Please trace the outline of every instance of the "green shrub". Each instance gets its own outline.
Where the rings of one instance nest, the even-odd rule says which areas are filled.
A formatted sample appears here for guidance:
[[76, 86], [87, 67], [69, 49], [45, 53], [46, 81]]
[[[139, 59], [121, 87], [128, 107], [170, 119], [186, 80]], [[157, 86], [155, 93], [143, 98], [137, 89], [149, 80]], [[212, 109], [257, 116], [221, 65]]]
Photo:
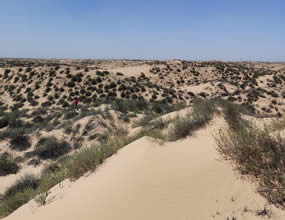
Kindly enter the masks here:
[[14, 137], [13, 137], [10, 142], [10, 148], [14, 150], [22, 151], [26, 150], [31, 147], [30, 138], [28, 136], [24, 135], [19, 135]]
[[218, 111], [217, 110], [215, 105], [213, 101], [205, 99], [201, 99], [197, 98], [193, 100], [193, 116], [194, 120], [198, 121], [203, 124], [205, 124], [212, 119], [214, 112]]
[[151, 122], [152, 129], [163, 129], [167, 127], [168, 123], [161, 118], [157, 119], [155, 119], [155, 120]]
[[28, 188], [22, 192], [20, 192], [8, 198], [4, 199], [0, 202], [0, 216], [3, 217], [7, 216], [8, 215], [20, 207], [25, 204], [33, 198], [35, 192], [34, 191], [34, 190]]
[[75, 83], [73, 81], [69, 81], [67, 84], [67, 86], [71, 88], [75, 86]]
[[63, 140], [58, 140], [54, 137], [44, 137], [46, 138], [41, 138], [36, 145], [36, 149], [34, 150], [33, 154], [36, 155], [42, 159], [55, 159], [69, 152], [71, 149], [70, 145], [65, 141]]
[[39, 183], [39, 179], [34, 175], [30, 174], [27, 174], [19, 179], [6, 190], [4, 194], [4, 199], [15, 195], [15, 194], [23, 192], [28, 189], [32, 189], [34, 190], [38, 187]]
[[10, 128], [13, 128], [22, 127], [23, 123], [24, 125], [23, 120], [22, 122], [19, 118], [19, 113], [17, 112], [9, 112], [11, 113], [6, 113], [8, 114], [4, 116], [3, 120], [5, 123], [3, 124], [6, 124], [7, 123], [7, 119], [8, 120], [8, 124]]
[[73, 118], [77, 116], [77, 113], [75, 111], [71, 110], [67, 111], [64, 113], [64, 119], [68, 120]]
[[28, 128], [20, 127], [18, 128], [9, 128], [1, 132], [0, 133], [0, 140], [6, 139], [7, 138], [11, 138], [21, 135], [27, 134], [33, 131], [33, 128]]
[[146, 115], [140, 119], [134, 122], [134, 126], [132, 127], [144, 127], [148, 125], [150, 121], [157, 117], [158, 116], [153, 115], [149, 114], [151, 115]]
[[8, 126], [9, 125], [9, 121], [8, 117], [4, 117], [0, 119], [0, 129]]
[[10, 174], [14, 174], [18, 172], [19, 168], [19, 167], [13, 158], [7, 153], [4, 153], [0, 155], [0, 176], [5, 176]]
[[193, 107], [192, 114], [188, 113], [186, 116], [181, 118], [179, 117], [174, 121], [174, 125], [172, 129], [169, 132], [169, 140], [171, 141], [175, 141], [179, 139], [187, 137], [188, 135], [192, 135], [194, 131], [199, 129], [207, 124], [213, 117], [213, 115], [216, 110], [215, 104], [210, 101], [211, 100], [195, 99], [193, 103]]
[[284, 175], [285, 153], [285, 139], [279, 134], [272, 136], [267, 128], [262, 130], [242, 123], [236, 127], [223, 130], [220, 130], [216, 138], [219, 153], [226, 159], [232, 160], [241, 174], [245, 174], [250, 176], [259, 182], [259, 187], [258, 191], [271, 203], [274, 203], [275, 205], [284, 207], [285, 203], [285, 182]]
[[195, 125], [193, 120], [190, 115], [187, 117], [182, 118], [178, 118], [174, 121], [173, 128], [170, 130], [169, 135], [169, 140], [171, 141], [175, 141], [180, 139], [183, 138], [187, 137], [187, 136], [192, 134], [193, 130], [195, 129]]

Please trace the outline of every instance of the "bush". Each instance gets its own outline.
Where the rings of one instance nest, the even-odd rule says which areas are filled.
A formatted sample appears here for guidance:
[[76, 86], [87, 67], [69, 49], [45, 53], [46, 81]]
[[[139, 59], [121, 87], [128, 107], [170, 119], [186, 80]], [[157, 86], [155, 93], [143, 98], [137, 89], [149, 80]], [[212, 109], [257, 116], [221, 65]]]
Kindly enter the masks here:
[[219, 153], [226, 159], [234, 161], [238, 170], [243, 174], [246, 174], [252, 177], [259, 182], [259, 187], [258, 191], [272, 203], [278, 206], [284, 207], [285, 203], [285, 181], [284, 177], [285, 151], [285, 139], [279, 134], [272, 136], [267, 128], [262, 130], [243, 124], [241, 124], [233, 130], [231, 127], [225, 130], [220, 130], [216, 138]]
[[0, 119], [0, 129], [8, 126], [9, 125], [9, 121], [8, 117], [4, 117]]
[[4, 196], [4, 198], [7, 198], [13, 196], [18, 193], [23, 192], [28, 189], [32, 189], [34, 190], [38, 187], [39, 183], [39, 179], [35, 176], [31, 174], [27, 174], [19, 179], [5, 191]]
[[6, 116], [8, 120], [9, 127], [11, 128], [15, 128], [22, 127], [22, 126], [24, 123], [19, 119], [18, 118], [19, 116], [17, 112], [10, 112], [12, 113], [8, 113]]
[[154, 115], [145, 115], [145, 116], [138, 120], [134, 122], [134, 126], [132, 127], [144, 127], [148, 125], [150, 121], [154, 119], [155, 118], [157, 117]]
[[63, 140], [58, 140], [54, 137], [44, 137], [46, 138], [41, 138], [36, 145], [36, 148], [33, 153], [42, 159], [55, 159], [69, 152], [71, 149], [70, 145], [67, 142]]
[[190, 115], [184, 118], [178, 118], [174, 121], [173, 128], [170, 130], [169, 135], [169, 139], [170, 141], [174, 141], [178, 140], [182, 138], [184, 138], [191, 134], [194, 129], [194, 121], [192, 120]]
[[161, 118], [157, 119], [151, 122], [152, 129], [163, 129], [168, 126], [167, 125], [168, 123]]
[[212, 119], [213, 115], [213, 113], [217, 111], [216, 107], [213, 101], [205, 99], [203, 99], [195, 98], [193, 101], [193, 116], [194, 120], [199, 121], [201, 122], [199, 123], [205, 124]]
[[175, 141], [179, 139], [187, 137], [188, 135], [192, 135], [192, 134], [195, 130], [199, 129], [204, 126], [212, 119], [213, 115], [216, 110], [216, 108], [213, 102], [209, 100], [198, 99], [194, 99], [192, 114], [188, 113], [186, 117], [180, 118], [179, 117], [174, 121], [174, 125], [172, 129], [170, 130], [169, 135], [169, 140], [171, 141]]
[[67, 86], [72, 88], [73, 86], [74, 88], [75, 84], [73, 81], [71, 81], [67, 83]]
[[14, 150], [17, 150], [22, 151], [26, 150], [31, 147], [30, 138], [28, 136], [24, 135], [20, 135], [13, 137], [10, 142], [10, 148]]
[[69, 120], [67, 119], [71, 119], [77, 116], [77, 113], [75, 111], [71, 110], [67, 111], [64, 113], [64, 119]]
[[19, 167], [12, 157], [7, 153], [4, 153], [0, 155], [0, 176], [5, 176], [11, 174], [16, 174], [19, 169]]

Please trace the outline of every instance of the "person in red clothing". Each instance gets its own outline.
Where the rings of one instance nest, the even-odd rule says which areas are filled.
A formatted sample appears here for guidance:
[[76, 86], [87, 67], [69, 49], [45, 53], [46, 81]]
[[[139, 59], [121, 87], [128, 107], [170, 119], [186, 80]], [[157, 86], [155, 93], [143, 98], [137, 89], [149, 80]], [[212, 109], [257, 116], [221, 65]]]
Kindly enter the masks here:
[[75, 97], [74, 104], [74, 111], [75, 109], [78, 110], [78, 99], [79, 98]]

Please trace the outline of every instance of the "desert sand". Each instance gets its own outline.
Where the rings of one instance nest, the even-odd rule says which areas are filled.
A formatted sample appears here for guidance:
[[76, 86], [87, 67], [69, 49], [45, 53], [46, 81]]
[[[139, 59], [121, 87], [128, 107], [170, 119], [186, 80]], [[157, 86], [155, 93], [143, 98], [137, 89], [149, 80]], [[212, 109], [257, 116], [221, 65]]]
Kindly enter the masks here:
[[[21, 207], [4, 220], [20, 220], [27, 219], [31, 220], [60, 219], [76, 220], [81, 219], [87, 220], [95, 219], [99, 220], [118, 219], [130, 220], [137, 219], [221, 219], [263, 219], [255, 213], [266, 205], [266, 200], [257, 193], [255, 184], [245, 179], [241, 179], [239, 174], [233, 171], [232, 165], [225, 161], [220, 160], [215, 148], [215, 143], [213, 135], [220, 128], [226, 125], [222, 118], [215, 118], [207, 128], [197, 131], [194, 136], [177, 142], [166, 143], [159, 145], [146, 136], [128, 145], [103, 163], [96, 172], [85, 176], [74, 182], [64, 181], [61, 187], [57, 186], [52, 189], [48, 199], [48, 204], [40, 207], [33, 201]], [[285, 213], [271, 206], [266, 206], [273, 211], [272, 219], [285, 219]]]

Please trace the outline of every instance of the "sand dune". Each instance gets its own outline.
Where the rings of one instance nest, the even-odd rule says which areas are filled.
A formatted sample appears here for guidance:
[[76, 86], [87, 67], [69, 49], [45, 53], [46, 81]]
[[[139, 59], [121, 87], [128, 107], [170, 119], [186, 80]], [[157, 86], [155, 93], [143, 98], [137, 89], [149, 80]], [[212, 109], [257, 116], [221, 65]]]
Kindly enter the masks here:
[[[62, 188], [57, 186], [53, 188], [49, 198], [49, 202], [46, 206], [38, 207], [34, 201], [28, 203], [6, 218], [7, 220], [40, 219], [65, 219], [74, 220], [81, 219], [88, 220], [95, 219], [99, 220], [118, 219], [193, 219], [232, 219], [262, 219], [256, 215], [256, 211], [262, 209], [266, 203], [265, 199], [255, 192], [255, 186], [247, 180], [241, 180], [238, 174], [234, 172], [232, 166], [224, 161], [219, 160], [215, 148], [214, 139], [212, 135], [217, 129], [225, 124], [221, 118], [216, 118], [207, 128], [199, 131], [194, 136], [178, 142], [161, 145], [152, 142], [149, 138], [145, 137], [125, 147], [105, 162], [96, 172], [73, 183], [65, 181]], [[285, 213], [270, 206], [273, 211], [273, 219], [285, 219]]]

